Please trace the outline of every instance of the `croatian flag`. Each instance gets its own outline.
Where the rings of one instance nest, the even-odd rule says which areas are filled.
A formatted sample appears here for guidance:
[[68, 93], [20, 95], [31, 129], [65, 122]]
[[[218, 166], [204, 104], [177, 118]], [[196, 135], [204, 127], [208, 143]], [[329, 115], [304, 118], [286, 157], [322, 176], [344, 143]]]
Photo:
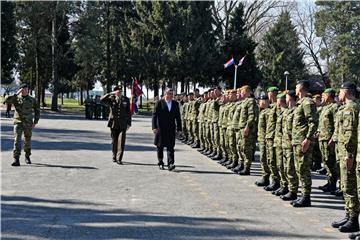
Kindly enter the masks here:
[[234, 60], [232, 57], [229, 61], [224, 64], [224, 68], [226, 68], [234, 64]]
[[240, 59], [238, 66], [241, 66], [242, 65], [244, 60], [246, 56], [246, 54], [244, 57]]

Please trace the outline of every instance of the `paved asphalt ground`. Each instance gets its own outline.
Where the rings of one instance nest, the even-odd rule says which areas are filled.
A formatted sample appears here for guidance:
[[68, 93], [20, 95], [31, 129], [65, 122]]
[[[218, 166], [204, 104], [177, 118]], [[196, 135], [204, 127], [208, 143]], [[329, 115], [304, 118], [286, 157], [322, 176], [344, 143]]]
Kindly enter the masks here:
[[12, 120], [1, 118], [1, 177], [2, 183], [1, 202], [1, 211], [2, 239], [137, 239], [169, 240], [238, 239], [346, 239], [348, 235], [340, 233], [329, 225], [332, 220], [341, 218], [344, 214], [343, 200], [318, 191], [316, 187], [325, 183], [324, 177], [314, 175], [312, 201], [314, 207], [303, 209], [295, 209], [285, 202], [254, 185], [255, 180], [260, 177], [260, 167], [258, 162], [253, 163], [252, 176], [240, 176], [236, 175], [182, 143], [177, 142], [175, 155], [177, 167], [175, 172], [161, 171], [156, 164], [156, 155], [149, 117], [134, 116], [132, 128], [128, 131], [126, 151], [124, 157], [125, 164], [120, 166], [112, 162], [109, 131], [104, 120], [86, 120], [79, 115], [45, 113], [33, 133], [33, 164], [25, 165], [23, 153], [20, 167], [16, 168], [10, 166], [12, 159]]

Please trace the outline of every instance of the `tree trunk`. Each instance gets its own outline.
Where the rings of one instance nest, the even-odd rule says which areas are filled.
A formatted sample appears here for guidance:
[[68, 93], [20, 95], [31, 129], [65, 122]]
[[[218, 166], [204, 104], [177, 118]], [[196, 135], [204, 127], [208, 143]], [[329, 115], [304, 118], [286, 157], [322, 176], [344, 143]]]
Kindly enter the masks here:
[[58, 111], [58, 83], [59, 81], [58, 76], [57, 61], [57, 57], [56, 40], [57, 34], [56, 27], [57, 29], [56, 14], [56, 9], [57, 3], [55, 0], [54, 4], [55, 4], [53, 16], [52, 21], [52, 75], [53, 91], [51, 107], [52, 112], [53, 111]]
[[41, 88], [41, 98], [42, 106], [44, 107], [48, 106], [46, 105], [45, 96], [46, 98], [45, 93], [45, 89], [42, 85]]
[[83, 105], [84, 100], [83, 99], [83, 90], [81, 86], [80, 91], [80, 105]]
[[64, 95], [65, 94], [61, 93], [61, 105], [64, 105]]
[[157, 81], [155, 79], [154, 86], [154, 97], [159, 96], [160, 98], [159, 93], [159, 85]]
[[185, 82], [183, 79], [181, 82], [181, 93], [185, 92]]
[[42, 85], [39, 80], [39, 67], [38, 50], [38, 46], [37, 39], [35, 39], [35, 71], [36, 87], [36, 91], [35, 91], [37, 102], [40, 103], [41, 99], [41, 89]]
[[107, 2], [106, 17], [107, 17], [106, 30], [106, 79], [107, 93], [111, 92], [111, 86], [112, 86], [110, 70], [111, 68], [110, 64], [111, 66], [110, 45], [110, 6], [110, 2]]

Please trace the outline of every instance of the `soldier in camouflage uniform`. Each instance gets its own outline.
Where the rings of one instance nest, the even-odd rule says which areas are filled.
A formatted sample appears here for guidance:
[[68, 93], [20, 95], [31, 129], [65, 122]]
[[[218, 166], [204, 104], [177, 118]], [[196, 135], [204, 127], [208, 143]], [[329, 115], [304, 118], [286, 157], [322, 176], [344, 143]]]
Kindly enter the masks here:
[[184, 95], [183, 100], [184, 102], [181, 109], [181, 116], [183, 124], [182, 128], [183, 138], [183, 142], [184, 142], [188, 141], [189, 137], [189, 133], [187, 127], [187, 117], [189, 105], [188, 96], [186, 95]]
[[11, 166], [20, 166], [19, 158], [21, 154], [21, 142], [22, 134], [24, 134], [24, 143], [25, 161], [27, 164], [31, 164], [30, 156], [31, 154], [31, 144], [32, 130], [38, 122], [40, 118], [40, 108], [38, 104], [35, 99], [31, 97], [28, 93], [29, 89], [27, 84], [21, 84], [20, 88], [16, 94], [5, 98], [5, 103], [13, 104], [15, 109], [14, 118], [14, 146], [13, 155], [14, 161]]
[[226, 101], [227, 102], [224, 107], [224, 111], [223, 114], [221, 128], [222, 126], [223, 138], [222, 150], [223, 158], [219, 162], [220, 164], [224, 164], [227, 162], [231, 162], [230, 157], [231, 159], [231, 153], [229, 149], [229, 141], [227, 129], [229, 124], [230, 118], [229, 120], [230, 109], [232, 108], [236, 101], [236, 92], [232, 94], [232, 90], [227, 90], [225, 95]]
[[297, 198], [297, 194], [299, 183], [298, 177], [296, 172], [294, 158], [293, 151], [291, 143], [292, 137], [292, 129], [293, 119], [296, 102], [296, 94], [294, 90], [290, 90], [286, 95], [286, 101], [288, 108], [283, 112], [283, 116], [282, 127], [283, 125], [282, 143], [283, 155], [285, 167], [286, 177], [288, 185], [288, 193], [281, 195], [280, 198], [285, 201], [295, 200]]
[[339, 96], [339, 99], [343, 104], [338, 111], [340, 118], [335, 132], [337, 132], [337, 141], [336, 143], [338, 156], [340, 160], [340, 173], [342, 188], [344, 194], [346, 215], [344, 219], [332, 223], [333, 227], [338, 228], [342, 232], [352, 232], [359, 231], [358, 214], [359, 216], [359, 206], [357, 188], [357, 182], [356, 178], [359, 171], [355, 160], [357, 148], [357, 134], [358, 122], [359, 108], [358, 104], [354, 101], [355, 97], [356, 85], [350, 82], [346, 82], [341, 85]]
[[[228, 115], [228, 124], [227, 135], [230, 160], [228, 164], [224, 164], [228, 169], [232, 169], [235, 172], [241, 171], [244, 167], [239, 165], [239, 157], [240, 159], [239, 149], [237, 144], [239, 139], [239, 129], [240, 109], [242, 101], [241, 96], [241, 88], [236, 89], [238, 90], [232, 90], [232, 93], [236, 91], [236, 101], [229, 110]], [[239, 169], [241, 166], [241, 170]]]
[[193, 144], [194, 142], [194, 135], [193, 130], [194, 118], [193, 114], [194, 102], [195, 102], [194, 97], [194, 93], [189, 93], [189, 101], [187, 111], [186, 117], [187, 115], [186, 122], [186, 126], [188, 133], [188, 142], [187, 140], [186, 144]]
[[199, 127], [199, 136], [200, 148], [198, 151], [200, 152], [204, 150], [205, 150], [205, 141], [203, 137], [204, 127], [204, 116], [205, 104], [207, 100], [207, 92], [204, 92], [199, 108], [199, 114], [197, 118], [198, 123]]
[[237, 94], [237, 90], [231, 90], [231, 94], [230, 103], [227, 110], [227, 121], [226, 135], [228, 150], [228, 161], [227, 161], [221, 164], [225, 166], [227, 166], [236, 167], [238, 163], [238, 158], [236, 146], [236, 132], [234, 129], [234, 124], [237, 121], [233, 121], [237, 106], [239, 104], [237, 95], [238, 97], [241, 94]]
[[328, 181], [324, 186], [318, 187], [325, 192], [331, 192], [336, 190], [336, 184], [338, 177], [338, 172], [335, 155], [334, 143], [332, 137], [334, 133], [335, 123], [335, 116], [338, 108], [338, 104], [334, 101], [335, 95], [335, 89], [329, 88], [324, 91], [323, 96], [323, 105], [321, 113], [319, 116], [318, 137], [320, 150], [321, 151], [323, 163], [326, 170]]
[[273, 191], [277, 190], [280, 186], [280, 182], [279, 175], [276, 164], [276, 158], [274, 144], [275, 130], [276, 124], [276, 120], [279, 110], [276, 104], [276, 97], [278, 93], [278, 87], [269, 87], [267, 91], [270, 102], [269, 110], [267, 112], [267, 117], [266, 134], [265, 139], [266, 137], [266, 145], [267, 159], [268, 165], [270, 169], [272, 181], [270, 185], [263, 187], [267, 191]]
[[240, 158], [240, 165], [244, 165], [244, 169], [239, 171], [239, 175], [250, 175], [250, 170], [255, 151], [256, 141], [256, 130], [258, 115], [258, 110], [255, 99], [251, 95], [251, 90], [250, 86], [246, 85], [241, 88], [241, 95], [242, 101], [240, 109], [239, 128], [239, 133], [237, 141], [239, 148]]
[[288, 191], [288, 184], [285, 169], [285, 164], [283, 151], [282, 144], [282, 138], [284, 126], [283, 125], [283, 119], [285, 115], [284, 113], [286, 109], [286, 94], [282, 93], [281, 93], [277, 95], [277, 105], [280, 110], [276, 120], [275, 134], [274, 141], [276, 160], [277, 169], [280, 177], [280, 188], [272, 192], [274, 195], [279, 196], [286, 194]]
[[213, 143], [214, 150], [214, 154], [210, 156], [211, 159], [216, 160], [220, 160], [221, 156], [220, 151], [221, 151], [220, 146], [219, 125], [218, 127], [219, 116], [220, 102], [220, 97], [222, 96], [221, 89], [219, 86], [218, 88], [214, 89], [214, 101], [212, 107], [212, 117], [211, 115], [212, 121], [212, 127], [213, 131], [212, 132], [211, 139]]
[[258, 123], [258, 131], [257, 138], [259, 145], [260, 155], [260, 159], [262, 171], [262, 177], [261, 179], [256, 181], [255, 184], [260, 187], [263, 187], [269, 185], [270, 170], [267, 162], [266, 151], [266, 143], [265, 139], [266, 131], [267, 113], [269, 105], [269, 100], [267, 96], [268, 95], [261, 95], [259, 101], [259, 110], [260, 108]]
[[226, 109], [228, 105], [227, 103], [228, 103], [227, 93], [225, 92], [221, 97], [219, 103], [220, 103], [219, 114], [218, 129], [219, 127], [219, 147], [220, 151], [219, 153], [221, 158], [221, 162], [224, 158], [227, 158], [226, 149], [226, 134], [225, 136], [226, 131], [226, 127], [224, 127], [226, 123]]
[[210, 140], [211, 136], [210, 130], [211, 131], [210, 127], [211, 121], [211, 117], [209, 117], [213, 114], [211, 113], [210, 112], [211, 105], [213, 101], [213, 93], [211, 89], [210, 89], [208, 93], [208, 100], [205, 105], [204, 114], [204, 128], [203, 137], [205, 141], [205, 151], [202, 152], [203, 154], [207, 156], [212, 154], [213, 153], [211, 139]]
[[199, 148], [200, 146], [199, 125], [198, 118], [199, 114], [199, 110], [201, 102], [202, 102], [200, 98], [199, 91], [198, 89], [195, 89], [194, 94], [195, 99], [194, 100], [192, 106], [192, 114], [191, 112], [192, 118], [192, 131], [194, 142], [191, 146], [193, 148]]
[[302, 186], [302, 196], [291, 202], [294, 207], [306, 207], [311, 206], [311, 200], [310, 198], [312, 181], [311, 178], [311, 171], [312, 155], [311, 142], [317, 129], [318, 122], [318, 118], [315, 104], [311, 98], [307, 96], [310, 85], [308, 81], [297, 81], [296, 90], [296, 94], [299, 98], [294, 111], [292, 131], [292, 141], [295, 163], [297, 174]]
[[[322, 168], [321, 164], [322, 162], [322, 155], [320, 149], [319, 142], [317, 134], [315, 134], [314, 139], [314, 141], [312, 141], [313, 146], [312, 147], [313, 151], [312, 158], [312, 166], [311, 170], [313, 171], [317, 171], [324, 172], [319, 170], [323, 169]], [[313, 96], [313, 100], [314, 100], [317, 111], [317, 115], [320, 116], [321, 113], [323, 108], [322, 106], [321, 95], [319, 94], [317, 94]]]

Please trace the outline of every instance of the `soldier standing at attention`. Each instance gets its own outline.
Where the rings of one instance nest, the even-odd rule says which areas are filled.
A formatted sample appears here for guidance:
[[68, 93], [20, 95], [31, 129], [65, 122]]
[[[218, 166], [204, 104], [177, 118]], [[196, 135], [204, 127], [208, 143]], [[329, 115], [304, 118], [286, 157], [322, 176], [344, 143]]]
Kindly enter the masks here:
[[335, 153], [335, 149], [334, 142], [332, 138], [334, 133], [335, 125], [335, 116], [338, 108], [338, 104], [334, 101], [335, 95], [335, 90], [331, 88], [327, 88], [322, 95], [323, 99], [323, 105], [321, 113], [319, 116], [318, 137], [320, 150], [322, 155], [323, 163], [326, 170], [327, 178], [327, 183], [319, 188], [325, 192], [332, 192], [336, 190], [336, 184], [338, 177], [338, 169], [336, 161]]
[[311, 171], [312, 155], [311, 142], [317, 129], [318, 118], [315, 104], [311, 98], [307, 96], [310, 85], [308, 81], [303, 80], [297, 82], [296, 89], [295, 89], [297, 97], [299, 97], [299, 100], [296, 104], [293, 117], [292, 136], [292, 143], [294, 155], [296, 171], [302, 187], [302, 196], [291, 202], [294, 207], [307, 207], [311, 206], [311, 200], [310, 198], [312, 181], [311, 178]]
[[213, 129], [211, 137], [212, 141], [214, 144], [214, 155], [210, 157], [213, 160], [219, 160], [221, 159], [221, 155], [219, 130], [218, 122], [219, 120], [220, 98], [222, 95], [221, 89], [222, 88], [218, 87], [214, 89], [214, 101], [212, 107], [212, 117], [211, 115], [212, 120], [212, 124], [211, 128]]
[[[319, 145], [318, 135], [316, 134], [315, 133], [314, 140], [312, 143], [313, 154], [312, 155], [312, 171], [320, 171], [320, 173], [323, 172], [321, 164], [322, 162], [322, 156]], [[320, 94], [317, 94], [313, 96], [313, 100], [314, 100], [317, 111], [318, 116], [320, 116], [321, 113], [323, 108], [322, 103], [322, 98]]]
[[286, 194], [288, 191], [288, 186], [285, 169], [284, 158], [282, 146], [282, 136], [284, 127], [282, 123], [283, 123], [284, 111], [285, 113], [286, 107], [286, 94], [282, 93], [281, 93], [277, 95], [277, 105], [280, 110], [278, 116], [277, 116], [275, 132], [274, 143], [275, 147], [276, 163], [277, 168], [280, 178], [280, 188], [272, 192], [274, 195], [278, 196]]
[[260, 187], [263, 187], [269, 185], [270, 170], [267, 162], [266, 151], [266, 144], [265, 139], [266, 131], [267, 113], [269, 105], [269, 100], [267, 95], [261, 95], [259, 99], [259, 106], [260, 112], [259, 111], [258, 129], [258, 134], [257, 138], [259, 145], [260, 155], [260, 159], [262, 171], [262, 177], [261, 179], [256, 181], [255, 184]]
[[267, 159], [268, 165], [270, 169], [271, 174], [272, 182], [270, 185], [263, 187], [267, 191], [273, 191], [277, 190], [280, 186], [279, 174], [277, 168], [276, 164], [276, 160], [274, 144], [275, 131], [278, 108], [276, 104], [276, 97], [278, 93], [278, 88], [273, 86], [267, 89], [268, 96], [271, 104], [268, 111], [267, 112], [266, 139], [266, 145]]
[[107, 126], [111, 129], [112, 147], [113, 158], [113, 162], [117, 162], [118, 164], [122, 164], [122, 161], [125, 144], [126, 136], [126, 131], [130, 128], [131, 124], [131, 120], [130, 101], [128, 97], [122, 96], [121, 92], [122, 88], [121, 86], [116, 86], [113, 92], [106, 94], [100, 98], [101, 102], [110, 106], [110, 111], [109, 118]]
[[[4, 103], [8, 104], [13, 104], [15, 108], [14, 118], [14, 146], [13, 155], [14, 161], [11, 166], [20, 166], [20, 162], [19, 160], [21, 153], [21, 142], [22, 134], [24, 134], [24, 143], [25, 161], [27, 164], [31, 164], [30, 156], [31, 154], [31, 144], [32, 130], [38, 122], [40, 118], [40, 108], [38, 104], [35, 99], [28, 94], [29, 90], [27, 84], [22, 84], [16, 94], [11, 96], [6, 96]], [[34, 117], [32, 116], [34, 112]]]
[[345, 218], [338, 221], [333, 222], [332, 226], [342, 232], [352, 232], [359, 231], [358, 214], [359, 216], [359, 206], [357, 189], [356, 170], [356, 164], [355, 160], [357, 147], [357, 133], [358, 121], [359, 107], [355, 100], [356, 85], [350, 82], [346, 82], [341, 85], [339, 96], [339, 101], [344, 104], [339, 109], [337, 114], [339, 117], [335, 132], [337, 132], [337, 140], [336, 144], [338, 156], [340, 160], [340, 175], [342, 188], [344, 196], [346, 214]]
[[286, 177], [288, 185], [288, 193], [281, 195], [280, 198], [285, 201], [295, 200], [297, 198], [297, 194], [299, 183], [298, 177], [296, 172], [294, 158], [293, 151], [291, 143], [292, 137], [292, 130], [293, 118], [296, 102], [296, 94], [294, 90], [290, 90], [286, 96], [286, 101], [288, 108], [284, 110], [282, 124], [283, 128], [282, 141], [283, 154], [285, 169]]
[[255, 99], [251, 95], [251, 90], [250, 86], [246, 85], [241, 88], [241, 97], [243, 101], [240, 108], [239, 129], [239, 137], [238, 141], [240, 160], [240, 165], [244, 165], [244, 169], [238, 172], [241, 175], [250, 175], [250, 170], [253, 158], [255, 152], [256, 140], [256, 127], [258, 115], [258, 111]]

